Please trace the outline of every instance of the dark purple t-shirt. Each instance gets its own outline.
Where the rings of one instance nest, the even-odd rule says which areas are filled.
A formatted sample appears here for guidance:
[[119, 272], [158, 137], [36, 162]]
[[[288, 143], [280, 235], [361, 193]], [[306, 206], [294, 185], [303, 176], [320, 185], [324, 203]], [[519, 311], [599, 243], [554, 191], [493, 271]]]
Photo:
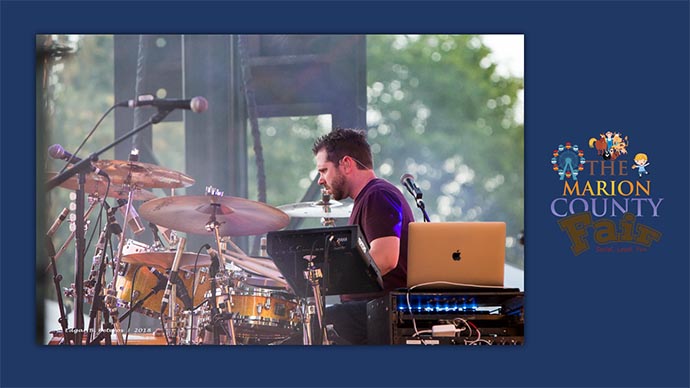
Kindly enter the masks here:
[[341, 301], [373, 299], [395, 289], [406, 287], [407, 267], [408, 223], [414, 221], [414, 216], [410, 207], [403, 194], [397, 187], [385, 180], [377, 178], [370, 181], [362, 190], [354, 200], [353, 210], [349, 219], [349, 224], [359, 226], [365, 239], [369, 244], [374, 240], [382, 237], [395, 236], [400, 238], [400, 252], [397, 266], [392, 270], [383, 276], [384, 292], [377, 294], [341, 295]]

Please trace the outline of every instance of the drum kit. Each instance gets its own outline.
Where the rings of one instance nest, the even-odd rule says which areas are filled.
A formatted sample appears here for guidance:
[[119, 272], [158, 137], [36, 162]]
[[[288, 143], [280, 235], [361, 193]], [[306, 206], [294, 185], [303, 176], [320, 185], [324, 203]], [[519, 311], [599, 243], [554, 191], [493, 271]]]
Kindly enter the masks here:
[[[61, 331], [54, 331], [50, 344], [128, 344], [129, 332], [121, 328], [120, 323], [135, 313], [160, 320], [161, 326], [148, 344], [189, 345], [230, 345], [283, 344], [298, 338], [298, 343], [307, 344], [309, 315], [313, 313], [313, 301], [295, 295], [288, 283], [264, 249], [258, 257], [248, 255], [231, 239], [242, 236], [254, 236], [261, 239], [262, 247], [266, 245], [264, 234], [286, 228], [291, 218], [320, 218], [324, 227], [335, 226], [335, 218], [348, 218], [353, 206], [332, 200], [326, 191], [319, 201], [298, 203], [275, 207], [248, 199], [225, 196], [215, 187], [207, 187], [205, 195], [174, 195], [175, 189], [192, 186], [195, 180], [185, 174], [155, 165], [140, 162], [131, 158], [127, 161], [99, 160], [92, 163], [108, 177], [91, 172], [79, 181], [74, 176], [56, 186], [71, 190], [83, 188], [92, 206], [83, 214], [86, 219], [98, 203], [105, 207], [108, 221], [99, 238], [90, 268], [82, 289], [74, 285], [64, 291], [65, 295], [91, 304], [88, 329], [66, 327], [55, 261], [74, 237], [74, 230], [60, 250], [48, 249], [61, 309]], [[136, 235], [143, 230], [139, 217], [146, 219], [155, 238], [152, 246], [127, 237], [126, 232]], [[213, 244], [205, 244], [196, 251], [188, 250], [182, 233], [207, 236], [213, 239]], [[157, 197], [151, 190], [159, 188], [172, 190], [172, 196]], [[49, 240], [65, 215], [64, 211], [48, 233]], [[127, 222], [118, 225], [115, 214], [119, 210]], [[120, 243], [107, 248], [114, 234]], [[109, 198], [116, 199], [118, 205], [111, 207], [106, 203]], [[142, 202], [137, 213], [133, 206], [134, 201]], [[58, 174], [48, 172], [45, 177], [50, 180]], [[141, 332], [134, 331], [133, 338], [141, 337]], [[138, 339], [135, 344], [147, 344]]]

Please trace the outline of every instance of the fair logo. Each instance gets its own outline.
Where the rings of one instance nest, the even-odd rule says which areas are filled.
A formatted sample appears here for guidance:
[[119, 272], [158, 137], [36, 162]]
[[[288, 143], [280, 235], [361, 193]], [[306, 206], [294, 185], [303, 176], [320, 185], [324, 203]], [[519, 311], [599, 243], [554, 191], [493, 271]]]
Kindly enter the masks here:
[[576, 256], [591, 249], [594, 244], [597, 252], [644, 252], [661, 239], [661, 232], [645, 224], [644, 219], [660, 217], [660, 208], [664, 198], [654, 197], [652, 180], [649, 175], [650, 156], [643, 152], [629, 153], [629, 138], [619, 132], [607, 131], [587, 140], [587, 153], [575, 143], [568, 141], [554, 149], [551, 160], [552, 168], [558, 175], [560, 196], [553, 199], [550, 204], [551, 214], [558, 218], [558, 226], [569, 237], [571, 250]]

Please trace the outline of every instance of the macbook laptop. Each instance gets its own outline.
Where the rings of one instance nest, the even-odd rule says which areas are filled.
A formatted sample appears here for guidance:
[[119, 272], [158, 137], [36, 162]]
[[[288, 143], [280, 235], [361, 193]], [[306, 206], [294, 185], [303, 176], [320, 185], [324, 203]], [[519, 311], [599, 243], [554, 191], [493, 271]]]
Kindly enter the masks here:
[[505, 255], [506, 224], [501, 222], [413, 222], [409, 226], [407, 284], [408, 289], [446, 289], [482, 287], [503, 288]]

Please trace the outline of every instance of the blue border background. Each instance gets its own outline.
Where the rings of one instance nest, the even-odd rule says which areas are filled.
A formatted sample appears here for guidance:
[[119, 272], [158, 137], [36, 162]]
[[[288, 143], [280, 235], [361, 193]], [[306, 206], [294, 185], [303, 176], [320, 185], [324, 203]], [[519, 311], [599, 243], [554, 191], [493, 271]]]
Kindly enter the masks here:
[[[156, 1], [142, 2], [69, 2], [5, 1], [0, 4], [2, 22], [1, 207], [0, 276], [1, 386], [460, 386], [689, 386], [688, 229], [689, 61], [688, 1], [624, 1], [580, 2], [567, 1], [287, 2]], [[489, 348], [443, 347], [271, 347], [174, 347], [80, 348], [39, 346], [35, 342], [34, 280], [35, 182], [35, 33], [228, 33], [525, 33], [525, 119], [526, 343], [520, 347]], [[571, 255], [568, 239], [549, 212], [549, 202], [561, 193], [548, 159], [555, 146], [566, 141], [583, 142], [610, 127], [631, 137], [631, 146], [649, 154], [654, 197], [664, 197], [659, 218], [640, 220], [662, 231], [662, 240], [645, 253]]]

